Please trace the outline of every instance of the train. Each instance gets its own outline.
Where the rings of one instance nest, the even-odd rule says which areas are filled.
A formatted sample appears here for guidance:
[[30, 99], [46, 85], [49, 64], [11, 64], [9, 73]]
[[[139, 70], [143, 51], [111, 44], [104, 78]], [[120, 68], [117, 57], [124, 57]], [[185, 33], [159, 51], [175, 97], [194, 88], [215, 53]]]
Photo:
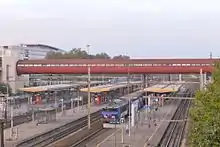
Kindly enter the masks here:
[[102, 113], [103, 121], [103, 123], [112, 123], [110, 124], [120, 123], [121, 119], [122, 118], [126, 116], [127, 114], [127, 101], [126, 101], [123, 99], [116, 99], [111, 103], [109, 104], [104, 108], [103, 109], [101, 113]]
[[[103, 118], [103, 123], [116, 124], [118, 124], [123, 123], [124, 119], [130, 115], [131, 117], [131, 114], [129, 110], [129, 105], [131, 111], [131, 105], [135, 103], [136, 105], [137, 103], [137, 110], [139, 110], [143, 108], [146, 104], [145, 99], [144, 100], [143, 95], [138, 95], [137, 97], [133, 97], [129, 102], [128, 99], [123, 99], [117, 100], [112, 103], [111, 103], [104, 108], [103, 109], [101, 113]], [[129, 104], [130, 101], [130, 106]]]

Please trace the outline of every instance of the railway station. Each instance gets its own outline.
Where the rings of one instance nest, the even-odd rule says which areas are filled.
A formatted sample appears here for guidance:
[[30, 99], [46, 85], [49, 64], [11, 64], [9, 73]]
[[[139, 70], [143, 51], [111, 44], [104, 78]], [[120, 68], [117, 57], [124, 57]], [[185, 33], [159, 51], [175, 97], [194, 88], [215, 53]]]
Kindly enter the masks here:
[[[61, 105], [59, 110], [57, 112], [54, 108], [55, 99], [52, 99], [52, 105], [48, 103], [44, 103], [40, 97], [41, 102], [33, 103], [33, 101], [37, 101], [37, 98], [31, 102], [33, 108], [37, 108], [36, 114], [31, 116], [32, 118], [32, 122], [21, 124], [13, 127], [16, 131], [16, 135], [12, 135], [10, 128], [5, 130], [5, 145], [20, 147], [26, 144], [28, 140], [32, 140], [30, 134], [31, 132], [35, 132], [35, 138], [39, 137], [43, 134], [60, 127], [68, 123], [73, 122], [83, 117], [86, 117], [88, 113], [88, 109], [87, 105], [82, 105], [85, 103], [80, 103], [80, 106], [76, 104], [72, 105], [70, 99], [75, 96], [69, 94], [74, 91], [76, 94], [80, 91], [80, 95], [84, 96], [85, 101], [87, 104], [88, 92], [91, 92], [91, 104], [90, 113], [92, 114], [102, 110], [108, 106], [111, 102], [117, 103], [116, 99], [126, 99], [130, 107], [129, 112], [131, 115], [118, 124], [109, 124], [103, 123], [102, 125], [103, 129], [108, 129], [115, 130], [113, 134], [97, 136], [95, 144], [93, 140], [85, 143], [90, 146], [109, 146], [112, 142], [116, 144], [116, 146], [121, 145], [131, 145], [140, 144], [140, 142], [133, 141], [129, 138], [134, 138], [137, 140], [144, 136], [146, 137], [146, 141], [142, 139], [143, 146], [147, 142], [153, 144], [159, 141], [153, 137], [149, 136], [150, 132], [154, 131], [158, 135], [158, 130], [163, 131], [166, 125], [168, 125], [171, 118], [171, 114], [175, 112], [179, 104], [173, 104], [173, 100], [169, 100], [169, 103], [164, 102], [163, 95], [169, 96], [170, 94], [174, 96], [180, 92], [182, 87], [188, 83], [180, 82], [164, 82], [156, 84], [151, 84], [150, 86], [143, 89], [143, 81], [133, 81], [125, 83], [99, 85], [92, 85], [90, 88], [86, 87], [79, 88], [80, 85], [74, 84], [49, 85], [45, 86], [25, 88], [19, 90], [30, 93], [34, 96], [39, 96], [39, 93], [44, 93], [58, 90], [63, 91], [67, 90], [67, 94], [69, 97], [65, 100], [70, 101], [68, 109], [63, 107], [64, 101], [58, 101], [63, 99], [63, 94], [57, 95], [57, 100]], [[141, 97], [144, 99], [146, 104], [141, 106], [137, 103]], [[131, 127], [128, 134], [127, 126]], [[64, 143], [61, 139], [57, 144]], [[56, 142], [50, 142], [56, 147]], [[159, 123], [162, 127], [157, 130]], [[70, 140], [65, 144], [72, 144]], [[158, 103], [154, 101], [158, 98]], [[154, 120], [149, 120], [150, 116]], [[138, 100], [136, 104], [135, 98]], [[97, 126], [93, 122], [92, 125]], [[146, 129], [148, 131], [141, 132]], [[147, 138], [151, 138], [148, 142]], [[158, 110], [155, 111], [156, 106]], [[111, 98], [111, 101], [107, 98]]]
[[[169, 123], [169, 121], [179, 105], [176, 101], [180, 100], [179, 93], [183, 85], [190, 85], [193, 83], [185, 83], [182, 78], [184, 74], [198, 74], [201, 80], [195, 83], [201, 89], [207, 85], [207, 78], [212, 72], [215, 59], [170, 59], [134, 60], [59, 60], [55, 61], [51, 60], [21, 60], [17, 62], [16, 67], [18, 76], [25, 74], [87, 74], [90, 67], [90, 74], [126, 74], [127, 82], [111, 83], [94, 83], [90, 82], [90, 87], [88, 84], [90, 80], [81, 84], [77, 83], [52, 85], [33, 87], [19, 88], [19, 90], [29, 94], [28, 104], [28, 113], [25, 117], [28, 121], [23, 122], [18, 125], [13, 126], [13, 129], [5, 129], [5, 144], [8, 146], [14, 146], [19, 147], [27, 145], [28, 143], [35, 144], [32, 146], [39, 146], [53, 144], [53, 146], [60, 145], [69, 145], [74, 146], [74, 144], [83, 145], [91, 145], [108, 146], [108, 143], [114, 141], [116, 145], [133, 145], [134, 147], [136, 142], [129, 138], [147, 137], [147, 139], [140, 144], [147, 146], [146, 143], [153, 144], [162, 142], [158, 140], [153, 136], [163, 135], [164, 130]], [[128, 117], [121, 121], [116, 121], [120, 124], [103, 124], [102, 121], [105, 117], [99, 114], [112, 103], [116, 104], [117, 108], [121, 109], [121, 106], [117, 107], [118, 100], [125, 99], [127, 100], [123, 108], [124, 111]], [[149, 74], [177, 74], [178, 81], [151, 81], [148, 77]], [[101, 128], [105, 130], [110, 129], [114, 135], [109, 135], [97, 134], [96, 143], [92, 142], [89, 138], [87, 142], [80, 140], [79, 136], [88, 137], [88, 132], [93, 133]], [[133, 74], [138, 74], [142, 76], [142, 81], [132, 81], [129, 76]], [[73, 127], [80, 119], [84, 120], [81, 126], [82, 130]], [[69, 136], [73, 135], [76, 139], [67, 141], [63, 141], [63, 137]], [[123, 96], [132, 92], [139, 92], [133, 95]], [[170, 97], [172, 94], [173, 98], [165, 101], [164, 97]], [[185, 88], [185, 92], [190, 94], [189, 88]], [[144, 99], [145, 105], [140, 105], [142, 99]], [[122, 136], [123, 142], [118, 140], [120, 135]], [[18, 135], [12, 135], [15, 129]], [[30, 136], [31, 132], [35, 132], [34, 136]], [[90, 129], [93, 125], [97, 130]], [[88, 101], [92, 105], [85, 105]], [[155, 118], [152, 122], [149, 118]], [[59, 138], [52, 141], [51, 138]], [[96, 125], [94, 119], [98, 120]], [[145, 133], [141, 131], [148, 129]], [[64, 128], [57, 131], [55, 131], [59, 128]], [[42, 135], [48, 136], [45, 139]], [[157, 126], [163, 126], [158, 129]], [[123, 119], [118, 116], [119, 120]], [[137, 126], [140, 130], [135, 129]], [[112, 110], [116, 110], [115, 106]], [[69, 122], [71, 125], [67, 127]]]
[[[85, 103], [80, 103], [80, 106], [72, 105], [71, 105], [70, 109], [63, 109], [63, 106], [61, 106], [61, 109], [57, 114], [50, 103], [43, 103], [43, 100], [40, 98], [42, 102], [34, 103], [32, 103], [32, 108], [38, 109], [35, 111], [36, 115], [32, 116], [33, 118], [32, 122], [26, 123], [21, 124], [17, 126], [15, 126], [15, 129], [18, 130], [16, 139], [11, 139], [10, 133], [10, 129], [6, 129], [5, 131], [6, 141], [6, 145], [11, 146], [13, 146], [17, 144], [23, 140], [31, 137], [30, 132], [38, 134], [42, 133], [63, 125], [68, 122], [79, 119], [87, 114], [87, 108], [83, 104]], [[24, 88], [20, 89], [26, 92], [35, 93], [52, 91], [56, 90], [60, 90], [74, 88], [75, 88], [80, 85], [68, 85], [64, 84], [60, 85], [52, 85], [36, 87]], [[109, 85], [105, 85], [95, 86], [91, 87], [91, 93], [109, 92], [120, 89], [119, 90], [119, 91], [127, 86], [127, 84], [118, 84], [116, 85], [113, 84]], [[93, 103], [91, 107], [91, 113], [93, 113], [105, 107], [106, 103], [95, 104]], [[141, 82], [131, 82], [130, 85], [131, 89], [138, 90], [134, 88], [140, 87]], [[88, 92], [88, 88], [80, 88], [81, 94], [86, 93]], [[57, 100], [58, 102], [60, 98], [57, 95]], [[118, 94], [120, 93], [114, 92], [114, 94]]]
[[218, 36], [220, 32], [218, 19], [220, 14], [219, 1], [202, 1], [196, 2], [188, 0], [176, 1], [134, 1], [77, 1], [52, 1], [46, 0], [42, 3], [35, 1], [19, 3], [14, 1], [2, 0], [0, 4], [1, 31], [0, 48], [0, 147], [189, 147], [205, 147], [220, 146], [219, 134], [220, 130], [218, 113], [220, 104], [220, 55]]

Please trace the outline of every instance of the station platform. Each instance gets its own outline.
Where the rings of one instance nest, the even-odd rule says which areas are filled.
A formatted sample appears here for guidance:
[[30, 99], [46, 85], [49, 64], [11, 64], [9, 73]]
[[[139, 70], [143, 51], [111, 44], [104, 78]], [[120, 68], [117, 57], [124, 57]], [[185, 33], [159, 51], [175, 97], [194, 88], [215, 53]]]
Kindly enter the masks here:
[[[8, 147], [13, 147], [19, 142], [30, 137], [37, 135], [55, 128], [63, 125], [67, 123], [78, 119], [87, 115], [87, 110], [86, 105], [84, 105], [77, 108], [69, 109], [70, 110], [65, 110], [65, 114], [64, 116], [61, 112], [56, 114], [56, 121], [48, 123], [49, 124], [37, 124], [36, 120], [28, 123], [26, 123], [13, 127], [18, 130], [17, 137], [18, 138], [13, 140], [9, 140], [11, 137], [10, 128], [4, 130], [5, 136], [5, 146]], [[91, 113], [95, 112], [105, 107], [107, 105], [92, 105], [91, 108]]]
[[[165, 130], [166, 127], [165, 124], [168, 125], [168, 122], [164, 121], [165, 120], [171, 119], [172, 116], [177, 108], [178, 104], [168, 104], [161, 107], [160, 106], [159, 110], [154, 112], [154, 114], [150, 114], [145, 110], [141, 111], [140, 119], [136, 125], [136, 126], [132, 127], [131, 130], [130, 136], [128, 135], [130, 134], [125, 131], [126, 129], [126, 123], [121, 125], [117, 125], [115, 129], [112, 124], [113, 129], [109, 131], [111, 133], [106, 133], [101, 136], [100, 136], [87, 144], [87, 146], [92, 147], [113, 147], [111, 146], [120, 147], [153, 147], [157, 144], [151, 145], [150, 143], [152, 142], [156, 143], [159, 136], [161, 136]], [[150, 120], [148, 116], [151, 116], [151, 120]], [[147, 139], [149, 141], [148, 145]]]

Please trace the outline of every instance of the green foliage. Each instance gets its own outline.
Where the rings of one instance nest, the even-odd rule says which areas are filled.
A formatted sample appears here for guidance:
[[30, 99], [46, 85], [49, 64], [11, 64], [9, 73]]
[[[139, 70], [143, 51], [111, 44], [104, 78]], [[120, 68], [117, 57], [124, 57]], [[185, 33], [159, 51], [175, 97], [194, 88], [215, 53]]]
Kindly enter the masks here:
[[190, 111], [190, 118], [191, 122], [190, 131], [189, 142], [191, 147], [219, 147], [220, 145], [220, 63], [216, 63], [215, 68], [215, 70], [212, 75], [213, 77], [213, 82], [205, 89], [207, 90], [199, 91], [196, 94], [196, 98], [194, 101]]
[[117, 55], [119, 56], [114, 56], [113, 59], [130, 59], [130, 57], [125, 55]]
[[[101, 52], [103, 53], [98, 53], [94, 55], [88, 54], [86, 51], [81, 49], [82, 48], [75, 48], [71, 50], [70, 51], [65, 53], [55, 52], [49, 52], [46, 57], [46, 59], [111, 59], [111, 58], [107, 53]], [[123, 55], [121, 55], [113, 57], [113, 59], [128, 59], [131, 57]]]
[[4, 83], [0, 83], [0, 93], [5, 94], [7, 94], [7, 85], [8, 87], [8, 94], [11, 95], [12, 91], [11, 87], [10, 86], [10, 85]]

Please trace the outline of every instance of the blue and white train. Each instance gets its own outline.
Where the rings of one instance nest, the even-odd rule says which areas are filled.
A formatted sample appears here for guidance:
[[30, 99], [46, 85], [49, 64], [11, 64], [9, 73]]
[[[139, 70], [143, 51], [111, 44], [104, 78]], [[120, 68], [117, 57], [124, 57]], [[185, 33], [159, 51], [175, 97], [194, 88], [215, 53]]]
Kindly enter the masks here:
[[121, 119], [122, 118], [126, 116], [128, 111], [127, 110], [127, 101], [126, 101], [122, 99], [115, 99], [113, 102], [106, 106], [106, 108], [103, 108], [102, 112], [103, 120], [104, 118], [104, 123], [112, 123], [110, 124], [120, 123]]
[[114, 101], [114, 103], [110, 104], [105, 108], [103, 108], [102, 112], [103, 120], [104, 118], [104, 123], [116, 124], [120, 124], [123, 117], [123, 119], [129, 115], [129, 107], [130, 106], [134, 103], [136, 103], [139, 111], [141, 109], [145, 106], [145, 100], [142, 95], [140, 95], [137, 97], [131, 98], [130, 102], [132, 103], [129, 106], [129, 102], [127, 99], [122, 99]]

